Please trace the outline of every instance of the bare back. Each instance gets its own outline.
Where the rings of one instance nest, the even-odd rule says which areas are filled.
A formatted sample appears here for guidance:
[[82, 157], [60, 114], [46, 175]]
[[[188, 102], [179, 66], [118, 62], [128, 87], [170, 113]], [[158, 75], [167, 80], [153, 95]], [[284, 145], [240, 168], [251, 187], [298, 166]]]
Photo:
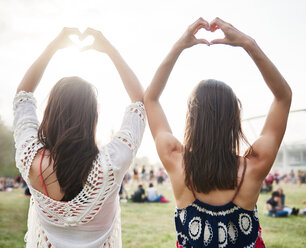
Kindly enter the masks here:
[[[237, 189], [231, 190], [216, 190], [212, 191], [207, 194], [195, 192], [194, 193], [190, 190], [188, 188], [185, 183], [185, 176], [183, 158], [183, 153], [181, 148], [180, 151], [173, 151], [170, 159], [163, 161], [165, 168], [176, 168], [168, 172], [171, 182], [176, 200], [178, 209], [181, 209], [186, 207], [192, 203], [196, 198], [201, 201], [214, 206], [224, 205], [232, 200], [234, 196]], [[253, 167], [257, 165], [255, 160], [251, 158], [250, 159], [246, 158], [246, 168], [244, 178], [240, 188], [234, 200], [234, 203], [242, 208], [249, 210], [254, 210], [260, 191], [262, 181], [256, 180], [253, 175], [252, 170]], [[237, 185], [239, 185], [242, 177], [243, 171], [243, 164], [244, 158], [240, 157], [239, 161], [239, 165], [237, 179]], [[177, 144], [178, 148], [182, 144]]]
[[42, 178], [46, 187], [47, 192], [50, 198], [59, 201], [64, 198], [64, 192], [62, 192], [56, 176], [56, 173], [52, 173], [53, 171], [53, 161], [49, 166], [49, 151], [46, 150], [42, 158], [42, 150], [39, 150], [33, 160], [32, 164], [30, 168], [29, 177], [30, 182], [33, 188], [34, 188], [45, 195], [45, 189], [44, 191], [43, 185], [40, 179], [40, 173], [39, 166], [41, 161], [41, 172]]

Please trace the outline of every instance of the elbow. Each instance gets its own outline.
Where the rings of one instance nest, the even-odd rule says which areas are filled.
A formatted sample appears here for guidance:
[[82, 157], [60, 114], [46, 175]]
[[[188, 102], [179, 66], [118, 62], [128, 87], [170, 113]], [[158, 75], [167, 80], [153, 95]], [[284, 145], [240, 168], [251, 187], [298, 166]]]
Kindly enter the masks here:
[[292, 92], [291, 88], [287, 83], [286, 88], [286, 89], [281, 92], [282, 93], [277, 96], [275, 96], [277, 100], [284, 103], [288, 106], [290, 106], [292, 101]]
[[285, 98], [287, 102], [291, 104], [292, 98], [292, 92], [291, 88], [287, 83], [287, 89], [286, 90], [285, 97], [283, 98]]
[[291, 104], [292, 98], [292, 91], [289, 85], [288, 89], [289, 87], [288, 92], [288, 98]]
[[288, 88], [286, 93], [284, 97], [284, 101], [286, 102], [286, 105], [291, 106], [292, 98], [292, 91], [289, 85], [288, 84]]

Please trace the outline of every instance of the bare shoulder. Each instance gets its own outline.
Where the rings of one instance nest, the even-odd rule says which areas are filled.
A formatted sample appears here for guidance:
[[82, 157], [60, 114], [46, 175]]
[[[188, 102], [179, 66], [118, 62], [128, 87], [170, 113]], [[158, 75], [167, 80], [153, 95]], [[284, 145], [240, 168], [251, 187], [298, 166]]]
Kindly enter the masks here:
[[[246, 163], [246, 165], [244, 177], [243, 181], [235, 202], [240, 206], [246, 209], [253, 210], [256, 204], [260, 191], [263, 179], [259, 176], [258, 167], [261, 166], [260, 163], [265, 163], [259, 159], [255, 159], [257, 158], [252, 156], [245, 159]], [[238, 177], [238, 182], [239, 184], [242, 177], [243, 172], [243, 168], [244, 166], [239, 166]], [[242, 161], [241, 160], [241, 165], [242, 165]]]
[[175, 138], [170, 132], [165, 132], [158, 135], [155, 140], [156, 145], [159, 156], [169, 176], [177, 205], [180, 208], [185, 207], [195, 200], [194, 199], [192, 192], [188, 189], [185, 183], [185, 174], [183, 156], [184, 151], [183, 146], [179, 140]]

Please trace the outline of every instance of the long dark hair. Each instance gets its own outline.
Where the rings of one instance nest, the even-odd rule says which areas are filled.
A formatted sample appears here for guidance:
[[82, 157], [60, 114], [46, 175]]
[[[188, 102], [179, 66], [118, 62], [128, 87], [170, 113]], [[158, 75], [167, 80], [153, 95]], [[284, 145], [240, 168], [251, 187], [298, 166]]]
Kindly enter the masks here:
[[71, 199], [77, 195], [82, 189], [93, 163], [99, 153], [95, 140], [95, 131], [98, 117], [96, 93], [92, 85], [78, 77], [67, 77], [60, 80], [56, 84], [51, 91], [45, 111], [43, 119], [38, 131], [38, 140], [42, 143], [44, 148], [50, 151], [50, 164], [53, 160], [53, 168], [62, 191], [65, 194], [64, 199]]
[[185, 146], [183, 159], [185, 168], [185, 183], [189, 189], [199, 192], [208, 193], [212, 190], [219, 190], [234, 189], [237, 185], [237, 175], [239, 159], [240, 142], [241, 140], [249, 145], [241, 129], [241, 121], [240, 116], [241, 104], [231, 88], [224, 83], [213, 79], [202, 81], [196, 86], [189, 98], [184, 139], [184, 146]]

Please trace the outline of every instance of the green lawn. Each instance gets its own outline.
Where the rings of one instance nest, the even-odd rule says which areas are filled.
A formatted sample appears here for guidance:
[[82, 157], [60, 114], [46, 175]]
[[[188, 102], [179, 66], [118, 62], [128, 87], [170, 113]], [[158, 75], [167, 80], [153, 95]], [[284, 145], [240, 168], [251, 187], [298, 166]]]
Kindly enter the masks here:
[[[131, 203], [121, 203], [122, 215], [122, 229], [123, 247], [144, 247], [148, 248], [152, 247], [175, 247], [176, 238], [174, 226], [174, 213], [175, 205], [170, 185], [167, 184], [157, 189], [172, 201], [168, 204], [152, 203], [145, 203], [141, 204]], [[267, 247], [272, 248], [283, 248], [281, 247], [301, 248], [306, 247], [306, 216], [290, 216], [286, 218], [271, 218], [263, 215], [264, 208], [264, 204], [269, 195], [261, 195], [258, 202], [260, 220], [263, 231], [263, 237]], [[23, 197], [23, 190], [15, 190], [12, 192], [0, 192], [0, 248], [11, 248], [24, 247], [23, 237], [26, 230], [26, 218], [29, 198]], [[282, 185], [286, 195], [286, 205], [305, 209], [306, 205], [302, 205], [302, 201], [306, 199], [306, 185], [298, 186], [286, 185]], [[135, 184], [130, 190], [136, 186]]]

